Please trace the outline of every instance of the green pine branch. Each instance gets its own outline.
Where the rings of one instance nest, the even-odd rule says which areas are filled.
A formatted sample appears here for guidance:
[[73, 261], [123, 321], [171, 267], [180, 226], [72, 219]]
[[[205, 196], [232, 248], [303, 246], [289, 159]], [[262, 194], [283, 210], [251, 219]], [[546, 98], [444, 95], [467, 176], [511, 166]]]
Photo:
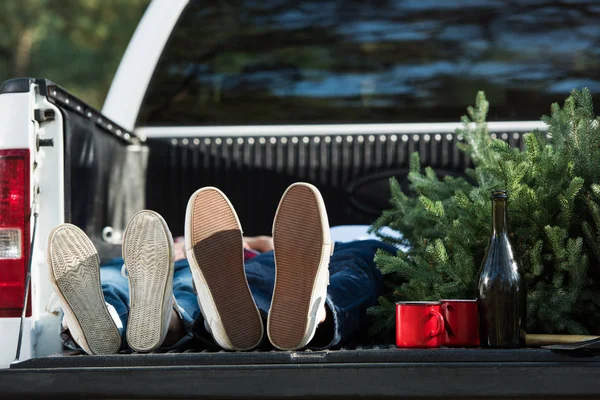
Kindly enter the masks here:
[[375, 233], [385, 226], [402, 233], [403, 239], [381, 236], [386, 242], [408, 245], [411, 250], [394, 254], [378, 253], [374, 261], [386, 276], [388, 289], [377, 305], [368, 312], [377, 320], [371, 332], [388, 332], [393, 326], [393, 304], [400, 300], [433, 300], [443, 298], [471, 298], [475, 297], [479, 268], [490, 236], [491, 218], [490, 189], [501, 188], [509, 190], [509, 235], [528, 287], [528, 328], [531, 332], [562, 333], [600, 333], [600, 120], [595, 116], [590, 91], [574, 91], [562, 108], [553, 103], [550, 115], [541, 118], [549, 125], [548, 133], [535, 131], [524, 136], [524, 150], [510, 148], [506, 142], [491, 138], [485, 120], [490, 107], [482, 92], [477, 95], [474, 107], [469, 107], [456, 134], [462, 139], [458, 146], [473, 160], [474, 168], [466, 173], [475, 180], [472, 184], [461, 177], [446, 177], [441, 179], [433, 169], [422, 166], [417, 153], [412, 155], [409, 175], [410, 195], [405, 194], [395, 179], [390, 180], [391, 195], [390, 206], [374, 223], [371, 229]]

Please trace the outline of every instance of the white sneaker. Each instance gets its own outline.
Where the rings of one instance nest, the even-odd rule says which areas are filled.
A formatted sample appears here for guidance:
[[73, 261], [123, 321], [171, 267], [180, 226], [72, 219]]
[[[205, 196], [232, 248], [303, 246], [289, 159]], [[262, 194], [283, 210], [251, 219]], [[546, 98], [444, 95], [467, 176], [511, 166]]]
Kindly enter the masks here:
[[233, 207], [225, 195], [218, 188], [206, 187], [195, 192], [189, 200], [186, 211], [185, 230], [185, 245], [187, 258], [189, 262], [202, 314], [205, 320], [205, 325], [219, 346], [228, 350], [249, 350], [258, 346], [262, 340], [264, 332], [263, 323], [248, 286], [244, 268], [243, 241], [241, 225]]
[[317, 326], [325, 317], [325, 304], [329, 279], [329, 262], [333, 247], [331, 240], [326, 209], [321, 195], [317, 188], [307, 183], [295, 183], [286, 190], [279, 204], [273, 226], [273, 233], [276, 273], [274, 291], [267, 324], [267, 330], [270, 341], [276, 348], [283, 350], [295, 350], [305, 347], [314, 336]]
[[121, 346], [121, 336], [107, 308], [103, 294], [100, 279], [100, 266], [98, 254], [93, 244], [84, 232], [75, 225], [64, 224], [55, 228], [49, 235], [47, 257], [50, 273], [50, 281], [60, 301], [64, 314], [64, 319], [75, 342], [87, 353], [91, 355], [111, 354], [119, 352]]
[[155, 211], [143, 210], [136, 213], [130, 220], [124, 233], [122, 253], [128, 275], [130, 295], [130, 310], [126, 333], [127, 342], [132, 349], [137, 352], [149, 352], [155, 350], [161, 346], [167, 334], [173, 309], [173, 300], [174, 248], [172, 236], [164, 219]]

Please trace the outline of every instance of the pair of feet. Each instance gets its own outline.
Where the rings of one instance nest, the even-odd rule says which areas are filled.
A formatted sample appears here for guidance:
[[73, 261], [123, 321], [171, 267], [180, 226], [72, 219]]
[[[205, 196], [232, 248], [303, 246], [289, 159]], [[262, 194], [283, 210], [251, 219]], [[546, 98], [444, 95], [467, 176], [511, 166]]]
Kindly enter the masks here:
[[[185, 224], [185, 248], [205, 326], [219, 345], [228, 350], [251, 350], [262, 342], [264, 334], [263, 322], [249, 289], [244, 270], [242, 228], [236, 213], [226, 196], [218, 188], [206, 187], [192, 194], [187, 206]], [[282, 196], [273, 224], [274, 255], [276, 266], [276, 280], [267, 322], [267, 336], [274, 347], [284, 350], [295, 350], [306, 346], [313, 337], [319, 322], [325, 318], [325, 302], [329, 276], [328, 265], [333, 246], [330, 240], [326, 209], [319, 191], [311, 184], [297, 183], [290, 186]], [[123, 237], [123, 256], [129, 280], [130, 308], [125, 337], [130, 347], [136, 352], [150, 352], [161, 346], [168, 332], [174, 301], [172, 291], [174, 253], [172, 236], [163, 218], [153, 211], [143, 210], [134, 215], [128, 224]], [[65, 319], [75, 341], [89, 354], [109, 354], [118, 352], [121, 347], [121, 336], [105, 304], [100, 281], [99, 257], [95, 248], [84, 232], [69, 223], [54, 229], [49, 237], [48, 258], [51, 281], [63, 307]]]

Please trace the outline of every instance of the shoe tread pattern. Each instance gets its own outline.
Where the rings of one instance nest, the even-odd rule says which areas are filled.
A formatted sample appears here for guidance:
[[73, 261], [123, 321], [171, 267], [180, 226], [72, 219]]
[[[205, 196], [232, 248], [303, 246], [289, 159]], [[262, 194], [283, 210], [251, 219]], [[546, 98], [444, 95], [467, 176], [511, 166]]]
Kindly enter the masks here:
[[194, 260], [190, 263], [193, 268], [199, 268], [204, 278], [226, 334], [233, 347], [238, 350], [249, 350], [259, 345], [263, 334], [262, 322], [248, 286], [244, 268], [242, 233], [234, 211], [228, 202], [218, 190], [208, 189], [197, 193], [193, 205], [191, 223], [191, 241]]
[[51, 272], [62, 297], [68, 304], [73, 313], [91, 351], [96, 355], [112, 354], [118, 352], [121, 346], [121, 337], [118, 330], [107, 309], [101, 286], [99, 260], [96, 250], [87, 236], [79, 229], [73, 226], [64, 225], [55, 230], [51, 237], [50, 252]]
[[269, 337], [273, 345], [283, 350], [294, 350], [299, 348], [305, 339], [309, 312], [311, 308], [311, 300], [319, 268], [323, 254], [323, 236], [321, 216], [316, 196], [311, 189], [305, 186], [296, 186], [289, 189], [282, 199], [278, 211], [274, 225], [273, 233], [276, 268], [276, 279], [269, 317]]
[[154, 350], [162, 344], [164, 328], [165, 314], [172, 310], [164, 310], [165, 296], [171, 296], [173, 291], [166, 287], [170, 283], [169, 276], [172, 272], [169, 242], [169, 236], [160, 218], [152, 212], [143, 211], [134, 215], [128, 225], [124, 236], [123, 249], [123, 256], [127, 270], [130, 283], [130, 309], [126, 336], [128, 343], [133, 350], [140, 352], [146, 352]]

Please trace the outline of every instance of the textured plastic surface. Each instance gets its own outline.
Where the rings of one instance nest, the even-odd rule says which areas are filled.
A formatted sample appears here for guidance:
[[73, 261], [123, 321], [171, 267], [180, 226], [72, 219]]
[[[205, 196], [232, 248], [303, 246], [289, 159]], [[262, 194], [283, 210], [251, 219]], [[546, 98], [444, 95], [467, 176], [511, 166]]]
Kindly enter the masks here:
[[[246, 235], [271, 234], [273, 217], [282, 194], [290, 184], [300, 181], [312, 183], [320, 190], [326, 205], [331, 226], [350, 224], [371, 224], [389, 204], [389, 177], [397, 177], [403, 189], [407, 190], [410, 155], [414, 152], [419, 152], [423, 165], [432, 166], [441, 177], [462, 175], [471, 162], [456, 146], [458, 139], [455, 134], [436, 135], [424, 134], [399, 135], [395, 134], [370, 135], [369, 134], [338, 134], [226, 137], [190, 137], [175, 139], [148, 139], [149, 148], [148, 175], [152, 177], [152, 184], [147, 186], [147, 207], [160, 213], [166, 219], [175, 237], [183, 233], [185, 205], [193, 192], [202, 186], [216, 186], [226, 194], [237, 211]], [[521, 134], [510, 134], [505, 137], [511, 147], [522, 146]]]
[[283, 398], [449, 398], [472, 397], [478, 398], [531, 397], [600, 397], [600, 388], [597, 377], [600, 372], [600, 360], [596, 357], [577, 358], [541, 350], [526, 349], [516, 350], [450, 349], [420, 350], [401, 350], [392, 348], [314, 352], [187, 353], [177, 354], [123, 355], [108, 356], [46, 357], [14, 365], [11, 370], [0, 370], [0, 385], [5, 396], [26, 395], [40, 397], [65, 396], [80, 396], [130, 398], [266, 398], [270, 397]]
[[101, 365], [108, 368], [129, 367], [159, 367], [205, 365], [249, 365], [268, 364], [273, 365], [326, 364], [380, 364], [415, 363], [424, 365], [454, 363], [473, 363], [473, 367], [481, 363], [562, 363], [566, 362], [579, 363], [593, 363], [600, 369], [600, 356], [576, 357], [541, 349], [517, 349], [513, 350], [493, 349], [453, 349], [449, 348], [429, 349], [399, 349], [392, 345], [383, 347], [318, 351], [274, 351], [232, 352], [223, 351], [179, 352], [155, 353], [146, 355], [132, 354], [122, 354], [106, 356], [90, 356], [69, 352], [30, 360], [10, 366], [17, 369], [72, 368], [87, 368]]

